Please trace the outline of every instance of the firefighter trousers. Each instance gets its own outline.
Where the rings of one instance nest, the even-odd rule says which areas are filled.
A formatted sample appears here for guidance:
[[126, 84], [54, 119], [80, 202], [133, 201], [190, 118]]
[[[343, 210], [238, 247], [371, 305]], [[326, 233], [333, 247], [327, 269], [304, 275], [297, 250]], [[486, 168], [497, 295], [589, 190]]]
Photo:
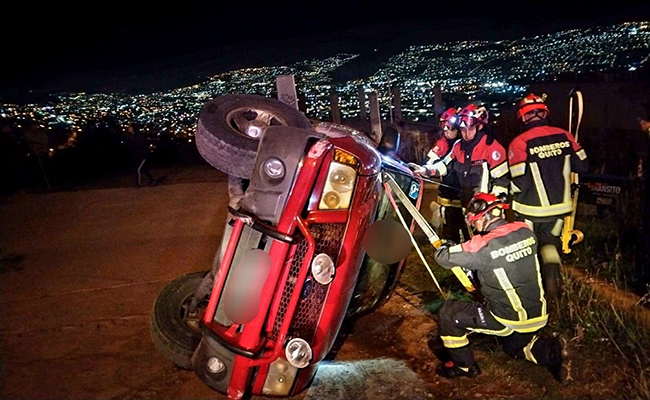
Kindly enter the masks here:
[[440, 213], [443, 220], [442, 237], [445, 239], [450, 240], [456, 243], [461, 243], [470, 239], [467, 225], [464, 218], [463, 209], [460, 207], [440, 205]]
[[472, 349], [467, 336], [473, 332], [499, 336], [502, 340], [503, 350], [510, 356], [514, 358], [523, 358], [540, 365], [550, 365], [552, 361], [551, 348], [552, 339], [545, 339], [538, 336], [540, 330], [529, 333], [519, 333], [503, 325], [494, 318], [485, 304], [477, 302], [446, 300], [439, 312], [438, 319], [438, 330], [444, 346], [447, 350], [452, 361], [460, 367], [467, 368], [471, 367], [475, 362]]
[[561, 247], [561, 236], [564, 219], [562, 218], [539, 220], [525, 217], [524, 221], [534, 232], [538, 239], [538, 250], [542, 267], [541, 271], [546, 298], [551, 301], [555, 300], [560, 296], [561, 276], [560, 270], [561, 264], [561, 259], [559, 251]]

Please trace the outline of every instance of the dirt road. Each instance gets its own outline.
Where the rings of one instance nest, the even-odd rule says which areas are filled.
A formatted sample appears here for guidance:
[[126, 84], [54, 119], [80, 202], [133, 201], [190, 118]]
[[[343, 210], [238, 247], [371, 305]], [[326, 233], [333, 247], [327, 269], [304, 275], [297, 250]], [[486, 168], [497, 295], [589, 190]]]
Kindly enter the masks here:
[[[0, 309], [1, 399], [52, 399], [175, 398], [212, 399], [224, 397], [205, 386], [192, 372], [176, 369], [156, 351], [149, 335], [149, 317], [155, 297], [167, 282], [186, 272], [206, 270], [210, 266], [220, 238], [227, 200], [224, 179], [215, 179], [211, 182], [178, 183], [146, 188], [119, 188], [45, 194], [22, 194], [5, 199], [0, 210], [0, 249], [3, 260], [0, 271]], [[353, 399], [500, 398], [615, 397], [616, 381], [604, 370], [596, 375], [582, 377], [579, 386], [563, 387], [552, 381], [547, 371], [523, 361], [509, 359], [499, 351], [492, 338], [477, 339], [477, 358], [485, 372], [475, 380], [446, 381], [435, 376], [434, 369], [438, 361], [427, 345], [435, 335], [435, 318], [426, 312], [415, 291], [420, 290], [407, 282], [418, 277], [418, 270], [405, 274], [405, 282], [387, 304], [376, 312], [357, 320], [334, 359], [324, 362], [310, 390], [298, 397], [312, 399]]]

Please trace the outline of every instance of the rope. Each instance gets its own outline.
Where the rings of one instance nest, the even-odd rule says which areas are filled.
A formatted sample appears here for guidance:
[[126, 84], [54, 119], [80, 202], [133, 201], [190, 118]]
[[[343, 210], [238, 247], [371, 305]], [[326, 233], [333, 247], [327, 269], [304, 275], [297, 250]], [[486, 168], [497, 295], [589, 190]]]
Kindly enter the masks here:
[[404, 228], [409, 235], [410, 239], [416, 250], [416, 251], [426, 268], [434, 282], [437, 288], [440, 292], [443, 298], [443, 299], [447, 300], [448, 296], [444, 293], [439, 284], [430, 267], [420, 249], [418, 244], [409, 229], [392, 195], [390, 188], [385, 181], [383, 184], [386, 190], [386, 193]]

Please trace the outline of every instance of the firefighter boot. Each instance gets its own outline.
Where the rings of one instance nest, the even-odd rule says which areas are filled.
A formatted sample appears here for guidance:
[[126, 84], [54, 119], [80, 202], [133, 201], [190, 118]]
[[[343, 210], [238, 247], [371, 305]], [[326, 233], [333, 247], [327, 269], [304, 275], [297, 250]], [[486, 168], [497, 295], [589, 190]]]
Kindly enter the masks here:
[[565, 383], [573, 378], [570, 377], [571, 368], [570, 367], [571, 363], [567, 359], [568, 355], [566, 338], [559, 336], [549, 338], [539, 339], [535, 345], [533, 352], [537, 358], [538, 363], [545, 366], [551, 373], [556, 380], [561, 383]]
[[557, 336], [549, 340], [551, 340], [549, 348], [549, 363], [548, 368], [556, 380], [561, 383], [566, 383], [573, 379], [570, 375], [571, 371], [571, 363], [568, 359], [568, 352], [566, 339], [560, 336]]
[[474, 363], [471, 367], [467, 368], [467, 371], [458, 366], [452, 361], [446, 361], [448, 362], [438, 365], [436, 369], [436, 373], [441, 376], [448, 379], [452, 379], [461, 377], [466, 376], [464, 377], [474, 378], [481, 374], [481, 370], [477, 363]]

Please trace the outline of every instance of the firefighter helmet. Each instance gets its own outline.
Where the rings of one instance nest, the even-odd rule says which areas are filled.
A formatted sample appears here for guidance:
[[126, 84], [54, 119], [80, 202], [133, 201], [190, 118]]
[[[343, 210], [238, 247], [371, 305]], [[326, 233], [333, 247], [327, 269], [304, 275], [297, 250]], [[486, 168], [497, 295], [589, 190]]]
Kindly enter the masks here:
[[[505, 193], [502, 193], [498, 196], [489, 193], [477, 192], [470, 201], [467, 207], [466, 214], [467, 220], [470, 226], [474, 227], [477, 221], [486, 216], [486, 222], [490, 221], [495, 218], [502, 218], [504, 213], [500, 210], [510, 209]], [[491, 212], [497, 208], [501, 209], [497, 212]]]
[[459, 112], [459, 126], [469, 128], [481, 124], [485, 125], [488, 121], [488, 112], [486, 108], [482, 106], [477, 106], [474, 104], [470, 104], [465, 107]]
[[455, 108], [450, 108], [441, 114], [439, 121], [440, 121], [440, 125], [443, 130], [452, 130], [457, 129], [458, 125], [458, 114], [457, 116], [458, 110]]
[[550, 112], [544, 101], [545, 95], [541, 97], [531, 93], [523, 98], [519, 103], [518, 106], [517, 114], [520, 119], [523, 119], [524, 115], [532, 111], [536, 111], [536, 114], [541, 111], [545, 111], [548, 115]]

